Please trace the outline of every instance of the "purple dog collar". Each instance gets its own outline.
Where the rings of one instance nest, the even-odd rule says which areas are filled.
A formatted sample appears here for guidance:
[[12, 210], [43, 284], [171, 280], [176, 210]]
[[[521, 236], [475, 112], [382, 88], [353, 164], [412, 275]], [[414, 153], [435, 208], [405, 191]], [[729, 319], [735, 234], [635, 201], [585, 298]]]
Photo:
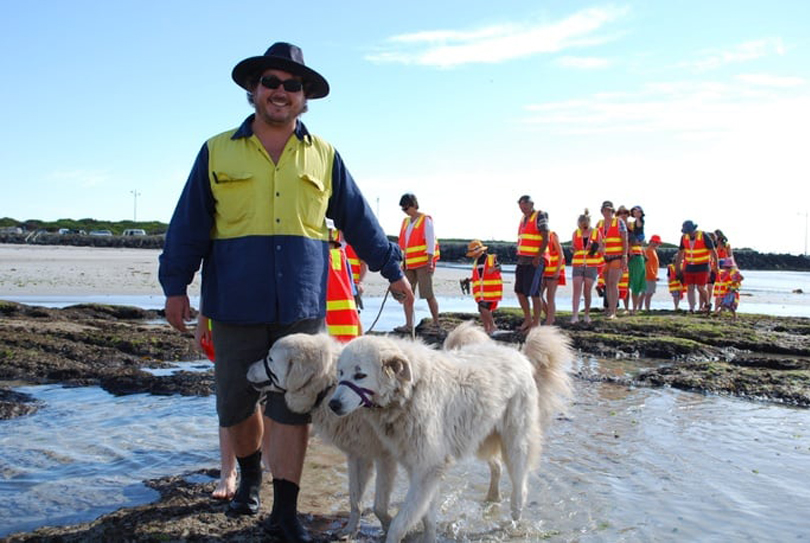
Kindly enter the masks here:
[[345, 385], [353, 391], [360, 397], [362, 407], [379, 408], [380, 406], [373, 402], [369, 397], [375, 394], [372, 390], [360, 387], [349, 381], [343, 380], [339, 381], [338, 385]]

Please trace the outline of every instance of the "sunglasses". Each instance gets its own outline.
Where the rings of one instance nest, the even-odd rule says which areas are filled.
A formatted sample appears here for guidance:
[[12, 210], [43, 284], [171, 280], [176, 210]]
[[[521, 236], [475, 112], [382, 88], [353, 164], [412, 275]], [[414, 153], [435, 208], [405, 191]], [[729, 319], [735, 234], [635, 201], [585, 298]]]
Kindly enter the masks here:
[[303, 87], [303, 83], [300, 81], [292, 78], [284, 80], [279, 79], [276, 75], [273, 75], [261, 77], [258, 82], [266, 88], [273, 90], [283, 86], [284, 90], [291, 93], [295, 93], [301, 91]]

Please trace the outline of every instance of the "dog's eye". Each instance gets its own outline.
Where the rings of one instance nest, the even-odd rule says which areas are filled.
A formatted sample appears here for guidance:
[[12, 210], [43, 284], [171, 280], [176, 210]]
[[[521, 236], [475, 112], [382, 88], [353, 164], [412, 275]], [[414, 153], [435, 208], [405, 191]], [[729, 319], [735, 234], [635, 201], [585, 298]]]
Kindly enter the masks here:
[[367, 374], [361, 372], [357, 372], [354, 376], [354, 380], [361, 380], [367, 377]]

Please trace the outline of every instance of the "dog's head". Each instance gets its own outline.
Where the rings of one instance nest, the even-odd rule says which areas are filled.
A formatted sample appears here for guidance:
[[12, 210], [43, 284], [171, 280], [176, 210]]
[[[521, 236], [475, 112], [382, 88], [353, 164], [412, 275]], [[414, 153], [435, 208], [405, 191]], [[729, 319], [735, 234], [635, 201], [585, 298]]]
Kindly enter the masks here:
[[292, 334], [276, 341], [265, 358], [252, 364], [248, 370], [247, 378], [257, 389], [283, 393], [289, 410], [300, 413], [308, 413], [317, 403], [319, 395], [335, 383], [335, 363], [340, 345], [332, 338], [325, 334]]
[[352, 341], [344, 347], [338, 359], [338, 385], [328, 405], [337, 415], [343, 416], [361, 407], [385, 407], [402, 395], [413, 381], [412, 367], [406, 355], [399, 347], [397, 342], [385, 337], [363, 336]]

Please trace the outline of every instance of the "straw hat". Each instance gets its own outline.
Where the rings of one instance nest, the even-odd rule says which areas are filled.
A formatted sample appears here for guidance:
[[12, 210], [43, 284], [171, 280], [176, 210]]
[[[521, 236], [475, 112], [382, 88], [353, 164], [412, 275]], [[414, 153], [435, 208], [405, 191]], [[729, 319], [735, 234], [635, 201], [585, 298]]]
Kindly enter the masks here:
[[466, 254], [467, 257], [477, 257], [486, 251], [488, 247], [484, 245], [480, 240], [475, 239], [471, 241], [468, 245], [468, 250]]

